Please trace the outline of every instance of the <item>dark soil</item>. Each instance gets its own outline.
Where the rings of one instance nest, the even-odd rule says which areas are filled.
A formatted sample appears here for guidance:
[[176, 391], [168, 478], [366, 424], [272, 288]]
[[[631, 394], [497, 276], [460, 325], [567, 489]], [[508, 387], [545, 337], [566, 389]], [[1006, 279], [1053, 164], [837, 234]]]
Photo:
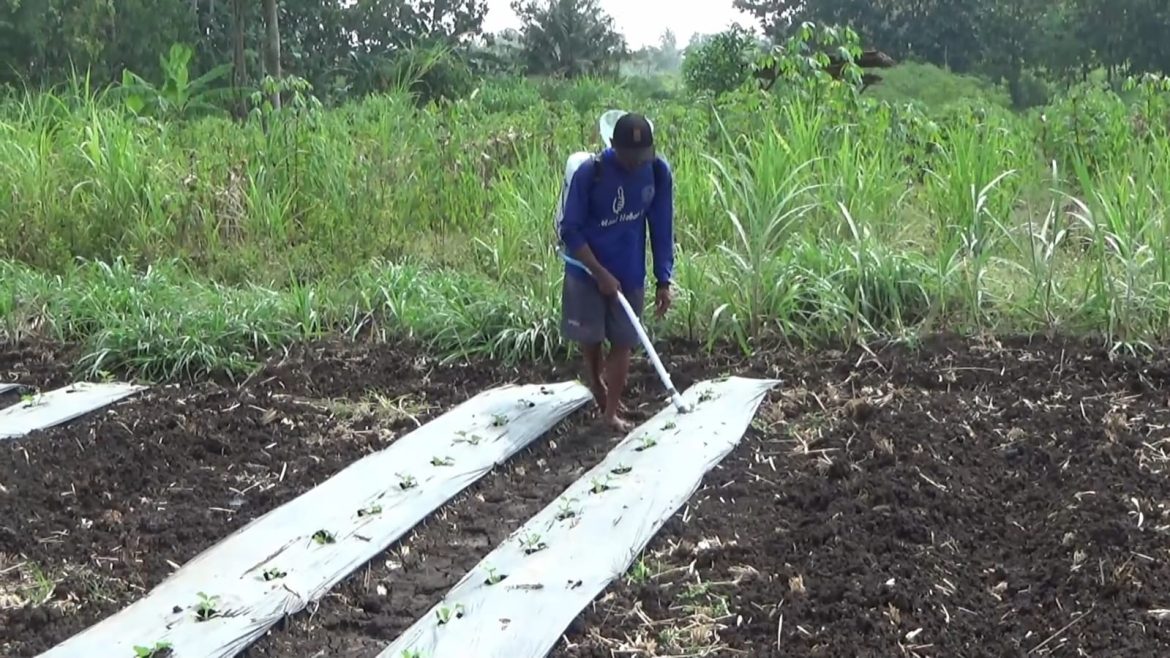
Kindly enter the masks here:
[[[46, 650], [132, 602], [194, 556], [257, 517], [312, 488], [346, 466], [486, 388], [514, 380], [570, 379], [575, 373], [564, 368], [527, 372], [505, 372], [467, 365], [441, 366], [409, 349], [379, 348], [375, 354], [360, 346], [304, 349], [273, 363], [239, 388], [210, 383], [155, 388], [68, 424], [0, 444], [0, 657], [31, 656]], [[55, 352], [39, 345], [0, 349], [0, 381], [16, 381], [44, 390], [69, 383], [69, 363], [54, 363]], [[44, 604], [13, 609], [3, 596], [15, 592], [24, 599], [41, 597], [37, 585], [56, 582]], [[387, 401], [368, 410], [356, 404], [371, 394]], [[20, 564], [36, 567], [41, 574], [31, 581], [27, 568], [7, 569]], [[0, 395], [0, 406], [20, 399], [15, 394]]]
[[[940, 339], [913, 353], [898, 348], [807, 356], [705, 356], [687, 344], [661, 347], [678, 387], [725, 374], [783, 377], [784, 386], [766, 402], [741, 448], [728, 457], [691, 501], [688, 524], [673, 518], [647, 549], [650, 579], [617, 582], [572, 626], [555, 657], [624, 655], [819, 656], [1021, 656], [1045, 642], [1036, 655], [1161, 655], [1170, 644], [1170, 630], [1147, 610], [1170, 607], [1166, 511], [1170, 490], [1166, 476], [1167, 362], [1110, 361], [1099, 349], [1052, 343], [993, 345]], [[377, 413], [339, 415], [331, 399], [359, 400], [373, 391], [423, 422], [484, 388], [510, 381], [553, 381], [575, 376], [575, 367], [510, 371], [479, 365], [437, 367], [406, 348], [331, 347], [300, 351], [235, 389], [216, 385], [157, 389], [89, 418], [0, 447], [1, 551], [63, 577], [45, 605], [0, 611], [0, 656], [33, 656], [130, 603], [204, 548], [416, 426], [414, 419]], [[605, 454], [616, 440], [581, 413], [471, 489], [339, 586], [316, 607], [287, 621], [250, 649], [251, 657], [372, 657], [428, 609], [494, 546]], [[660, 387], [651, 369], [640, 365], [631, 382], [632, 420], [645, 420], [661, 402]]]
[[[68, 385], [73, 381], [70, 369], [77, 355], [76, 350], [40, 341], [29, 341], [16, 346], [0, 346], [0, 384], [16, 383], [22, 385], [23, 391], [13, 391], [8, 395], [17, 395], [22, 392], [46, 391]], [[0, 408], [6, 405], [7, 400], [0, 399]]]
[[1054, 344], [1007, 347], [938, 344], [916, 357], [886, 354], [855, 367], [840, 366], [827, 381], [794, 381], [761, 416], [767, 427], [750, 431], [744, 445], [718, 468], [691, 502], [689, 524], [673, 518], [647, 549], [650, 579], [617, 584], [589, 608], [552, 657], [571, 658], [620, 655], [817, 656], [1157, 656], [1170, 652], [1170, 621], [1151, 611], [1170, 608], [1170, 510], [1170, 415], [1166, 386], [1170, 370], [1162, 358], [1152, 364], [1110, 362], [1101, 352]]

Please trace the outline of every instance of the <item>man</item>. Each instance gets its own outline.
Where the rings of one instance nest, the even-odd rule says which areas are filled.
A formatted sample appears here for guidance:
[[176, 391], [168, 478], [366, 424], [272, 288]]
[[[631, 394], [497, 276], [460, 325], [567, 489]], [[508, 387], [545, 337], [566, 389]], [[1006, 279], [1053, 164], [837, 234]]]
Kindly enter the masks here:
[[[622, 115], [614, 126], [610, 148], [578, 167], [570, 180], [564, 196], [559, 232], [566, 254], [580, 264], [567, 261], [562, 296], [562, 330], [568, 339], [581, 344], [592, 393], [612, 429], [627, 432], [632, 426], [621, 417], [621, 398], [626, 386], [632, 350], [639, 342], [636, 330], [615, 296], [622, 292], [640, 319], [644, 306], [646, 278], [646, 236], [649, 229], [656, 293], [656, 314], [661, 319], [671, 306], [671, 281], [673, 270], [673, 180], [669, 165], [656, 154], [651, 123], [643, 116], [631, 113]], [[607, 339], [611, 347], [608, 357], [603, 357], [602, 346]]]

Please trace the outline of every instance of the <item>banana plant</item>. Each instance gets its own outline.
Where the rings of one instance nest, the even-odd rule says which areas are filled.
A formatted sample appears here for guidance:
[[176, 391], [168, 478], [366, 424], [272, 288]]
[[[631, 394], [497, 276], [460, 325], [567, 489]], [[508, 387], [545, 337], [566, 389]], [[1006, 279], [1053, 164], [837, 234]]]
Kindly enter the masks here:
[[178, 119], [187, 118], [197, 113], [219, 113], [225, 110], [218, 102], [231, 93], [230, 87], [214, 87], [213, 83], [228, 75], [232, 68], [232, 64], [223, 64], [192, 80], [190, 76], [190, 65], [194, 52], [192, 48], [181, 42], [172, 45], [167, 55], [159, 57], [164, 76], [161, 87], [151, 83], [129, 70], [124, 70], [121, 88], [126, 107], [137, 116], [150, 116], [157, 119]]

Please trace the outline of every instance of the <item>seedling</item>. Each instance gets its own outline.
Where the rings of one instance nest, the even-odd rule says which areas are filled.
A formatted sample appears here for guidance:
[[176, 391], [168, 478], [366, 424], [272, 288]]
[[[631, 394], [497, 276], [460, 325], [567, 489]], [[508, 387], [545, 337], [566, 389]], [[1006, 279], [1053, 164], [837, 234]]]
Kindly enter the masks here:
[[448, 466], [454, 466], [454, 460], [449, 457], [441, 458], [437, 456], [431, 459], [432, 465], [437, 467]]
[[264, 571], [262, 577], [266, 581], [272, 581], [286, 576], [288, 573], [272, 566]]
[[635, 449], [637, 452], [641, 452], [653, 447], [657, 445], [657, 440], [649, 436], [643, 436], [640, 441], [640, 445]]
[[400, 489], [404, 490], [408, 490], [413, 488], [417, 486], [417, 480], [412, 476], [399, 474], [400, 481], [399, 484]]
[[458, 434], [459, 438], [455, 439], [454, 444], [465, 443], [474, 446], [478, 445], [483, 439], [478, 435], [472, 435], [469, 439], [466, 431], [460, 431]]
[[493, 567], [488, 567], [488, 576], [484, 583], [490, 586], [497, 584], [507, 577], [507, 575], [499, 574], [497, 569]]
[[560, 510], [556, 516], [557, 520], [564, 520], [575, 517], [577, 515], [576, 511], [571, 507], [573, 503], [577, 502], [577, 499], [573, 498], [574, 499], [562, 499], [560, 502]]
[[531, 533], [522, 540], [521, 543], [524, 548], [525, 554], [530, 555], [545, 549], [547, 548], [547, 544], [541, 540], [541, 536], [535, 533]]
[[172, 646], [169, 642], [159, 641], [152, 647], [135, 646], [134, 649], [136, 658], [168, 658], [173, 655]]
[[493, 414], [492, 427], [502, 427], [507, 424], [508, 420], [507, 417], [501, 414]]
[[620, 464], [612, 470], [611, 468], [611, 473], [618, 475], [623, 475], [628, 473], [632, 471], [632, 467], [625, 464]]
[[322, 545], [335, 543], [335, 536], [327, 530], [322, 529], [313, 534], [313, 540]]
[[402, 654], [401, 653], [401, 658], [423, 658], [422, 652], [418, 650], [404, 650]]
[[677, 428], [677, 424], [673, 421], [668, 421], [662, 428], [662, 430], [667, 431], [672, 430]]
[[21, 396], [22, 402], [25, 409], [44, 404], [43, 396], [39, 393], [34, 394], [26, 393]]
[[520, 400], [520, 405], [526, 408], [530, 409], [535, 407], [536, 405], [535, 403], [529, 400]]
[[700, 403], [709, 401], [715, 398], [714, 393], [709, 389], [705, 389], [700, 395], [698, 400]]
[[383, 511], [381, 506], [376, 504], [359, 510], [358, 513], [359, 517], [369, 516], [372, 515], [379, 514]]
[[612, 488], [609, 482], [610, 478], [607, 476], [604, 482], [595, 477], [591, 482], [591, 490], [593, 494], [599, 494]]
[[215, 606], [215, 602], [219, 600], [219, 596], [209, 597], [201, 591], [198, 595], [200, 601], [196, 607], [196, 617], [199, 622], [210, 620], [219, 614]]
[[453, 615], [457, 618], [462, 618], [464, 611], [462, 604], [456, 604], [453, 609], [443, 605], [436, 613], [439, 620], [440, 626], [448, 623]]

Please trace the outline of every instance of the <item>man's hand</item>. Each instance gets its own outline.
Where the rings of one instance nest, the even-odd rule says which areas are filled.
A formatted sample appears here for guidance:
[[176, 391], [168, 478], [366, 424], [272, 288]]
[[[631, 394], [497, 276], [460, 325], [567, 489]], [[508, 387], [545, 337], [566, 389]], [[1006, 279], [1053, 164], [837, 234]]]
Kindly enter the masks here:
[[656, 295], [656, 315], [658, 319], [662, 319], [669, 310], [672, 304], [672, 294], [670, 285], [658, 287]]
[[614, 297], [620, 289], [620, 284], [616, 278], [607, 270], [602, 268], [597, 271], [596, 280], [601, 294], [606, 297]]

